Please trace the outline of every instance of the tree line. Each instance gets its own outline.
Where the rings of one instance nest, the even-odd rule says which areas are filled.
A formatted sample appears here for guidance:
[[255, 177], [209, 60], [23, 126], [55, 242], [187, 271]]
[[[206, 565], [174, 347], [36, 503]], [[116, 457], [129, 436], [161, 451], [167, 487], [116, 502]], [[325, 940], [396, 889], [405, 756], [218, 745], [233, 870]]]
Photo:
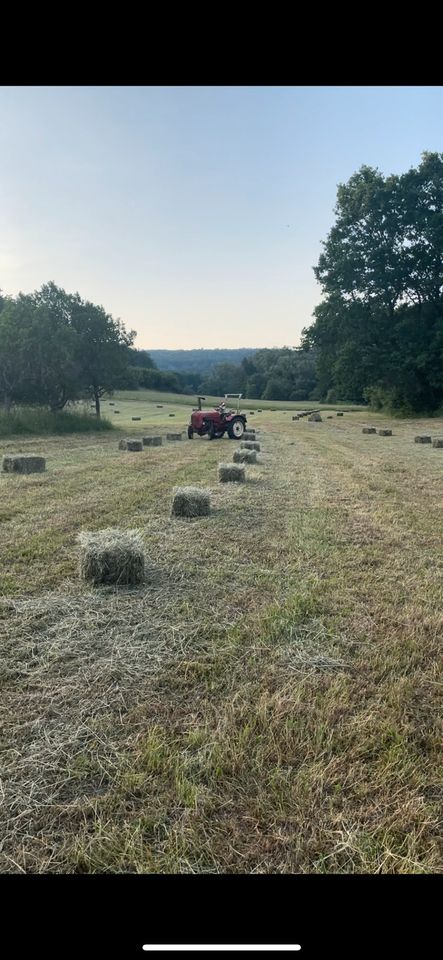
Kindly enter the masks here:
[[44, 406], [55, 412], [80, 399], [92, 399], [99, 418], [101, 398], [117, 389], [148, 389], [184, 393], [200, 393], [221, 396], [228, 392], [240, 392], [252, 398], [278, 400], [311, 398], [316, 383], [315, 350], [260, 350], [249, 356], [244, 356], [240, 364], [225, 362], [211, 365], [206, 375], [198, 370], [178, 371], [159, 370], [148, 351], [134, 349], [135, 331], [127, 331], [122, 321], [113, 318], [103, 307], [82, 298], [79, 293], [71, 294], [50, 281], [32, 294], [19, 293], [16, 297], [0, 296], [0, 397], [4, 411], [9, 411], [12, 406]]
[[244, 358], [240, 363], [222, 362], [210, 367], [206, 374], [193, 371], [182, 372], [158, 370], [146, 350], [130, 350], [131, 362], [125, 380], [125, 389], [135, 389], [139, 388], [167, 390], [180, 393], [198, 393], [221, 397], [226, 393], [240, 393], [251, 399], [278, 400], [295, 400], [318, 399], [316, 364], [316, 350], [304, 348], [296, 349], [285, 347], [280, 349], [261, 349]]
[[376, 169], [364, 166], [345, 183], [338, 186], [335, 223], [328, 236], [314, 272], [322, 288], [323, 299], [314, 312], [314, 323], [304, 331], [304, 345], [317, 349], [318, 393], [325, 398], [331, 390], [339, 397], [359, 402], [366, 399], [375, 407], [385, 406], [407, 413], [436, 411], [443, 405], [443, 154], [424, 152], [420, 165], [401, 175], [384, 176]]

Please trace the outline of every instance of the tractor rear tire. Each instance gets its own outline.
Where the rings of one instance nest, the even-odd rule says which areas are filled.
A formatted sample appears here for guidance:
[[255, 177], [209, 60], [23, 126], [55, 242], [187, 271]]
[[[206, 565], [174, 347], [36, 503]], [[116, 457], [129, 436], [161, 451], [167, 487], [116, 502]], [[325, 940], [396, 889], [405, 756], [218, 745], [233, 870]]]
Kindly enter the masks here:
[[239, 440], [242, 436], [245, 430], [244, 423], [241, 417], [235, 417], [230, 423], [228, 427], [228, 435], [230, 439]]

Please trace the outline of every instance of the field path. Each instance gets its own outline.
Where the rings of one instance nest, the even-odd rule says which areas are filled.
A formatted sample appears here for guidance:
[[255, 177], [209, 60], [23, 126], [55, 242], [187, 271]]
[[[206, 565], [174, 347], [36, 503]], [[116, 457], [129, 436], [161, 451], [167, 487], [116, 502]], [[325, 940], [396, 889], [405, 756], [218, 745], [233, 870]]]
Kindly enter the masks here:
[[[443, 796], [442, 733], [442, 451], [413, 444], [414, 432], [436, 432], [436, 423], [395, 422], [392, 439], [363, 435], [361, 413], [312, 425], [279, 412], [255, 417], [263, 450], [245, 485], [218, 484], [216, 465], [236, 448], [232, 442], [185, 441], [131, 455], [117, 450], [116, 437], [33, 440], [32, 451], [46, 453], [49, 470], [44, 477], [1, 478], [0, 546], [4, 563], [0, 600], [2, 813], [1, 870], [8, 872], [93, 872], [442, 872], [441, 801]], [[87, 589], [77, 578], [76, 532], [113, 525], [142, 530], [148, 558], [147, 584], [137, 589]], [[170, 518], [171, 487], [181, 483], [200, 483], [212, 489], [212, 516], [190, 522]]]

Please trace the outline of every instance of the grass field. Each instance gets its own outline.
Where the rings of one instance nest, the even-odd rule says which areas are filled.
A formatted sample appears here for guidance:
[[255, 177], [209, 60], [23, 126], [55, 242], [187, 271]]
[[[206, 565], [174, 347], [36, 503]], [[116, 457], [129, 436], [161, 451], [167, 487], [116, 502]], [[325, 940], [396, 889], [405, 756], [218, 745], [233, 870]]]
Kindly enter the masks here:
[[[133, 454], [117, 450], [119, 437], [183, 430], [189, 417], [179, 397], [168, 405], [164, 398], [112, 398], [121, 414], [109, 414], [124, 432], [3, 440], [1, 453], [28, 451], [47, 456], [46, 475], [0, 477], [0, 530], [3, 565], [0, 585], [2, 822], [0, 828], [0, 870], [4, 872], [369, 873], [442, 873], [443, 725], [442, 696], [442, 450], [413, 443], [415, 434], [443, 435], [443, 420], [391, 421], [361, 409], [318, 423], [292, 422], [289, 411], [256, 413], [251, 420], [263, 448], [244, 485], [217, 484], [217, 465], [238, 446], [232, 441], [185, 440]], [[112, 526], [142, 530], [149, 564], [143, 588], [89, 588], [78, 580], [77, 532]], [[213, 515], [193, 521], [170, 518], [171, 487], [185, 482], [211, 486]], [[365, 423], [392, 427], [393, 437], [361, 434]]]

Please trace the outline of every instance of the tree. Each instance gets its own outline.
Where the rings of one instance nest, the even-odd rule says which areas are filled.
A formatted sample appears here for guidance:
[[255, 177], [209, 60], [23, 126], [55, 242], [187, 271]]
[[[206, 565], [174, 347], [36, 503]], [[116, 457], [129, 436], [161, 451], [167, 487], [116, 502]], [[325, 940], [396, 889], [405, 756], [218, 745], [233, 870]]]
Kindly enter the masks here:
[[0, 314], [0, 390], [4, 409], [8, 412], [19, 393], [23, 378], [22, 362], [20, 344], [20, 324], [19, 313], [16, 303], [11, 299], [2, 298]]
[[336, 218], [314, 272], [322, 288], [324, 298], [314, 311], [314, 322], [304, 333], [304, 344], [315, 346], [318, 352], [319, 379], [323, 395], [333, 387], [349, 400], [371, 395], [384, 396], [391, 405], [418, 410], [436, 410], [443, 400], [442, 364], [443, 280], [443, 154], [426, 153], [419, 166], [400, 176], [383, 177], [378, 170], [364, 167], [338, 188]]
[[[50, 282], [34, 293], [31, 299], [40, 310], [41, 338], [48, 325], [52, 333], [52, 354], [53, 358], [50, 405], [52, 409], [60, 409], [68, 401], [80, 395], [94, 399], [97, 417], [100, 417], [100, 400], [104, 393], [112, 391], [116, 383], [127, 367], [129, 358], [129, 349], [135, 336], [134, 332], [127, 333], [123, 324], [105, 311], [103, 307], [82, 299], [78, 293], [70, 294]], [[42, 401], [48, 391], [41, 389], [40, 394]]]
[[118, 379], [123, 375], [128, 365], [129, 349], [133, 342], [135, 335], [134, 330], [127, 333], [123, 324], [108, 314], [102, 306], [98, 306], [88, 301], [82, 301], [77, 294], [73, 300], [71, 318], [71, 326], [77, 337], [76, 356], [80, 364], [82, 392], [95, 401], [96, 417], [100, 418], [100, 399], [105, 393], [112, 392]]
[[76, 398], [79, 392], [78, 369], [74, 356], [75, 339], [73, 334], [61, 318], [53, 315], [43, 302], [37, 302], [34, 297], [21, 294], [14, 300], [9, 299], [0, 314], [0, 374], [4, 405], [7, 410], [13, 402], [46, 404], [53, 410], [62, 409], [68, 401]]

